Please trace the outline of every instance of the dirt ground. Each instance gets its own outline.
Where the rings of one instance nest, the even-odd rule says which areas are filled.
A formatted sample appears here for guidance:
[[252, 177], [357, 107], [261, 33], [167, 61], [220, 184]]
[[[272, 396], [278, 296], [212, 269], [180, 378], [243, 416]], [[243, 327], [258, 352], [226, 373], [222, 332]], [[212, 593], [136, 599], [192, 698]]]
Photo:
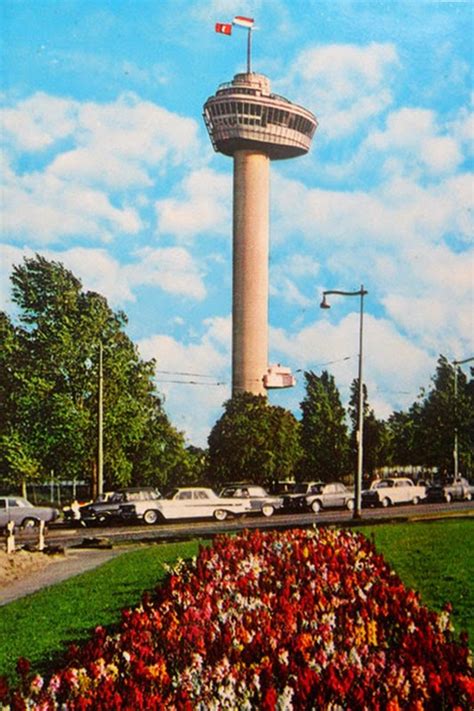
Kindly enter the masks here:
[[39, 552], [31, 552], [19, 549], [8, 555], [5, 550], [0, 550], [0, 587], [4, 586], [26, 577], [33, 572], [44, 569], [53, 562], [61, 558], [61, 554], [53, 555], [49, 555]]

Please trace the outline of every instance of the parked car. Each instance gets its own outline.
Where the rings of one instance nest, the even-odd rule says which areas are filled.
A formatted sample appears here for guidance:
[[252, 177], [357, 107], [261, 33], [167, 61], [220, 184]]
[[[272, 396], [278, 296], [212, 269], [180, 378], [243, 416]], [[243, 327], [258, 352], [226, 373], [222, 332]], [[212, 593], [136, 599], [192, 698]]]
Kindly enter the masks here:
[[292, 492], [296, 484], [295, 480], [286, 479], [288, 480], [275, 480], [270, 483], [269, 488], [269, 492], [274, 495], [281, 496], [288, 494]]
[[418, 504], [426, 495], [426, 486], [414, 484], [413, 480], [406, 478], [386, 478], [373, 481], [369, 489], [362, 491], [362, 506], [380, 506], [387, 507], [391, 505], [405, 503]]
[[157, 488], [151, 487], [135, 487], [118, 490], [112, 493], [107, 497], [99, 497], [92, 503], [84, 506], [80, 508], [80, 523], [84, 525], [106, 524], [120, 519], [119, 511], [122, 504], [133, 501], [142, 502], [152, 502], [158, 500], [161, 495]]
[[474, 489], [464, 477], [458, 477], [449, 483], [435, 482], [427, 488], [426, 497], [428, 501], [443, 501], [448, 503], [454, 500], [472, 500]]
[[53, 522], [59, 517], [60, 513], [58, 509], [52, 507], [42, 506], [36, 506], [32, 504], [25, 498], [14, 495], [0, 496], [0, 528], [4, 528], [8, 522], [13, 521], [15, 525], [27, 528], [39, 525], [40, 521], [47, 523]]
[[77, 499], [72, 501], [69, 505], [65, 505], [62, 510], [64, 522], [76, 522], [81, 520], [81, 513], [85, 506], [89, 506], [94, 503], [101, 503], [110, 500], [115, 493], [113, 490], [109, 492], [105, 492], [94, 500], [90, 500], [79, 502]]
[[306, 507], [316, 513], [324, 508], [346, 508], [353, 511], [354, 505], [354, 495], [342, 482], [332, 482], [332, 483], [313, 485], [311, 493], [305, 497], [305, 501]]
[[251, 509], [254, 512], [260, 513], [267, 517], [271, 516], [277, 510], [281, 508], [283, 504], [283, 500], [281, 496], [275, 496], [268, 493], [263, 487], [256, 485], [244, 483], [240, 484], [229, 484], [222, 489], [219, 496], [225, 498], [231, 497], [234, 498], [248, 498], [250, 503]]
[[225, 520], [229, 515], [240, 515], [251, 511], [251, 505], [248, 498], [220, 497], [210, 488], [202, 487], [183, 487], [172, 490], [166, 497], [156, 500], [147, 502], [143, 501], [135, 501], [128, 503], [123, 503], [120, 507], [120, 514], [123, 520], [141, 520], [147, 524], [154, 524], [161, 521], [174, 520], [182, 520], [194, 518], [214, 518], [219, 521]]
[[311, 481], [307, 482], [301, 482], [294, 484], [290, 492], [283, 495], [283, 510], [289, 512], [294, 512], [303, 511], [307, 509], [306, 497], [312, 494], [317, 494], [320, 487], [325, 483], [318, 481]]

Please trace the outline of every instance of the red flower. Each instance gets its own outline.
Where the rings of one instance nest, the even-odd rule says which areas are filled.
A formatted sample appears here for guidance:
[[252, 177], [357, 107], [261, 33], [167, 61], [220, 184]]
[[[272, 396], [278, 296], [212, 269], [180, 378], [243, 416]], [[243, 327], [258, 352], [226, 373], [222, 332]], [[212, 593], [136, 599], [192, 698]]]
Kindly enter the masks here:
[[278, 694], [274, 687], [275, 686], [269, 686], [264, 693], [261, 706], [262, 711], [274, 711], [278, 700]]
[[19, 675], [23, 678], [29, 674], [31, 667], [29, 660], [23, 657], [20, 657], [17, 662], [16, 666], [16, 670]]
[[0, 701], [4, 701], [7, 697], [9, 692], [9, 685], [8, 680], [6, 676], [0, 676]]

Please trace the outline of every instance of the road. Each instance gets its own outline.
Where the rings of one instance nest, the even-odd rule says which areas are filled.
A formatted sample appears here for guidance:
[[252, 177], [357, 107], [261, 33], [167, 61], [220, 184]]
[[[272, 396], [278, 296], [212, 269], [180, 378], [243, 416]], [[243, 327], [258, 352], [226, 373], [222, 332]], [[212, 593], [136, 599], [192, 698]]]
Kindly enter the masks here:
[[[347, 525], [354, 523], [352, 512], [344, 510], [334, 510], [317, 513], [297, 514], [276, 514], [269, 518], [261, 516], [248, 515], [222, 522], [212, 521], [197, 521], [150, 526], [142, 525], [117, 525], [113, 527], [71, 528], [61, 524], [52, 525], [46, 535], [47, 545], [58, 545], [69, 547], [80, 545], [87, 538], [106, 538], [112, 543], [172, 540], [212, 536], [218, 533], [229, 532], [245, 529], [271, 529], [318, 525]], [[448, 504], [442, 503], [437, 504], [401, 505], [386, 509], [380, 508], [362, 509], [361, 524], [384, 520], [411, 520], [419, 518], [424, 519], [441, 515], [474, 515], [474, 502], [461, 501]], [[37, 532], [18, 532], [17, 543], [37, 538]]]

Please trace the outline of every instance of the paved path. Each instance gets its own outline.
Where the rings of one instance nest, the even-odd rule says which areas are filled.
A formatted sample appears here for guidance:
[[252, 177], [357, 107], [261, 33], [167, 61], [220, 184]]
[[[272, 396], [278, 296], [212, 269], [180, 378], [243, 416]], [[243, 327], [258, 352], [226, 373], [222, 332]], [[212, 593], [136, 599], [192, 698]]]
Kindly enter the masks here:
[[22, 577], [3, 586], [0, 592], [0, 606], [5, 605], [17, 599], [31, 594], [43, 588], [51, 586], [99, 566], [117, 556], [137, 547], [122, 546], [116, 549], [66, 549], [65, 554], [47, 564], [44, 568], [26, 574]]

